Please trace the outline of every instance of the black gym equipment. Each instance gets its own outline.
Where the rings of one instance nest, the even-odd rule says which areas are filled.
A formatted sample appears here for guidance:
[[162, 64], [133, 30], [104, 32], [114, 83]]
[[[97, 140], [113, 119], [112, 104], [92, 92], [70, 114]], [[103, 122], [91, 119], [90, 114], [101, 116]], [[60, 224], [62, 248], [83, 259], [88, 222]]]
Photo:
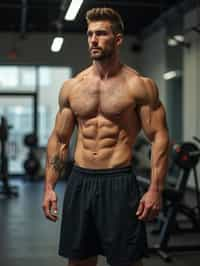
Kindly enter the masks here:
[[195, 167], [199, 160], [199, 149], [196, 144], [195, 144], [191, 142], [185, 142], [185, 143], [173, 145], [173, 154], [172, 156], [174, 161], [180, 168], [185, 169], [191, 169], [194, 167]]
[[29, 134], [24, 137], [24, 142], [25, 146], [29, 148], [29, 152], [28, 153], [27, 158], [24, 162], [24, 167], [26, 176], [28, 176], [32, 181], [35, 180], [38, 175], [40, 168], [41, 168], [39, 159], [37, 157], [37, 152], [38, 140], [36, 134], [32, 133], [33, 134]]
[[[149, 250], [155, 252], [160, 255], [160, 257], [166, 261], [170, 261], [171, 257], [169, 256], [168, 252], [173, 251], [191, 251], [200, 250], [200, 245], [175, 245], [173, 246], [168, 243], [172, 235], [178, 232], [200, 232], [200, 195], [199, 186], [196, 167], [199, 161], [200, 155], [200, 149], [195, 143], [191, 142], [185, 142], [181, 144], [177, 144], [173, 145], [172, 152], [172, 161], [173, 169], [176, 168], [176, 172], [179, 176], [167, 177], [167, 181], [163, 193], [163, 209], [156, 221], [157, 229], [153, 230], [153, 233], [158, 233], [158, 239], [156, 244]], [[195, 187], [195, 194], [196, 206], [192, 208], [192, 207], [187, 205], [183, 201], [188, 181], [191, 174], [193, 174], [194, 181]], [[142, 187], [146, 189], [148, 188], [150, 180], [146, 178], [142, 177], [138, 177], [138, 180]], [[181, 215], [185, 217], [190, 223], [190, 227], [183, 227], [177, 217]], [[200, 143], [200, 141], [197, 137], [193, 138]]]
[[0, 143], [1, 147], [0, 160], [0, 175], [2, 182], [2, 184], [0, 188], [0, 194], [7, 197], [13, 197], [11, 196], [17, 197], [18, 195], [18, 188], [15, 186], [10, 186], [9, 183], [8, 164], [8, 159], [6, 146], [8, 138], [10, 126], [9, 127], [6, 118], [2, 116], [1, 118], [0, 131]]

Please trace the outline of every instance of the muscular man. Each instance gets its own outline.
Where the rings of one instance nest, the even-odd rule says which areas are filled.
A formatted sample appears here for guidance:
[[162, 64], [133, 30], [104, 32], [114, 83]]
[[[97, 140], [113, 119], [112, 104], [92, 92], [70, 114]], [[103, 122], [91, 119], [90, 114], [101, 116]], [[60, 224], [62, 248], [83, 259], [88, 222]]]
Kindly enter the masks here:
[[[69, 259], [69, 265], [73, 266], [80, 265], [87, 266], [96, 264], [98, 254], [105, 255], [109, 264], [113, 266], [133, 266], [141, 264], [141, 259], [145, 253], [146, 245], [146, 238], [144, 222], [155, 217], [161, 208], [161, 195], [168, 162], [168, 146], [169, 142], [164, 109], [159, 99], [157, 87], [151, 79], [140, 76], [135, 70], [120, 62], [119, 49], [123, 40], [123, 23], [118, 13], [109, 8], [96, 8], [88, 11], [86, 17], [88, 28], [87, 32], [90, 56], [93, 64], [72, 79], [64, 83], [59, 96], [59, 109], [56, 119], [55, 126], [48, 142], [45, 187], [43, 206], [44, 212], [47, 218], [53, 221], [57, 221], [57, 197], [54, 189], [62, 169], [65, 164], [69, 141], [76, 124], [78, 131], [78, 135], [74, 158], [75, 163], [67, 185], [64, 201], [59, 250], [59, 254]], [[151, 181], [148, 191], [140, 198], [137, 181], [131, 166], [132, 158], [132, 147], [138, 134], [142, 128], [152, 144], [151, 173]]]

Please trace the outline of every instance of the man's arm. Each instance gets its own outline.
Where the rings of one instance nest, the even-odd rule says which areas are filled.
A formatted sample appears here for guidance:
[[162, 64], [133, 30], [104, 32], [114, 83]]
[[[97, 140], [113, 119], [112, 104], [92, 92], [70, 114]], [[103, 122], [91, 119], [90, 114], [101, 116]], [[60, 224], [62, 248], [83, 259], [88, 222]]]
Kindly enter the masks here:
[[140, 219], [152, 219], [157, 215], [160, 210], [161, 206], [161, 199], [164, 183], [165, 177], [167, 173], [168, 167], [169, 145], [169, 138], [166, 120], [166, 116], [164, 108], [158, 97], [158, 90], [155, 84], [152, 80], [148, 79], [144, 79], [145, 89], [147, 90], [148, 100], [147, 104], [140, 106], [138, 111], [141, 122], [142, 128], [145, 134], [151, 142], [152, 146], [151, 159], [151, 180], [149, 188], [147, 193], [143, 197], [137, 213]]
[[[58, 179], [64, 168], [66, 160], [67, 153], [68, 151], [69, 141], [73, 131], [75, 123], [75, 119], [72, 111], [70, 108], [68, 100], [68, 86], [66, 82], [60, 92], [59, 99], [59, 110], [57, 114], [54, 128], [52, 132], [48, 141], [47, 150], [46, 166], [44, 191], [43, 208], [45, 214], [47, 218], [53, 221], [57, 221], [56, 211], [57, 213], [57, 199], [56, 194], [54, 191], [55, 186]], [[55, 215], [51, 214], [53, 209]]]

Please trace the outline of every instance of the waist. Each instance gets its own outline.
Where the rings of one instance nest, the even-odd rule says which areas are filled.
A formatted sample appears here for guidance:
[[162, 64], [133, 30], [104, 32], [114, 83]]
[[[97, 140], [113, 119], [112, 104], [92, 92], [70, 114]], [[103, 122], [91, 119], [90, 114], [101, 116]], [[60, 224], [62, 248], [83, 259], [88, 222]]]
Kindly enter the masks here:
[[111, 169], [122, 168], [127, 166], [132, 165], [132, 151], [129, 147], [127, 148], [123, 148], [105, 149], [96, 151], [84, 149], [84, 148], [78, 145], [77, 146], [75, 152], [74, 161], [75, 159], [75, 164], [88, 169]]
[[113, 168], [98, 169], [94, 169], [81, 167], [77, 165], [74, 165], [72, 170], [77, 173], [82, 174], [86, 174], [91, 176], [94, 175], [94, 176], [99, 175], [111, 175], [111, 176], [119, 174], [131, 174], [133, 172], [131, 164], [130, 166], [129, 166]]

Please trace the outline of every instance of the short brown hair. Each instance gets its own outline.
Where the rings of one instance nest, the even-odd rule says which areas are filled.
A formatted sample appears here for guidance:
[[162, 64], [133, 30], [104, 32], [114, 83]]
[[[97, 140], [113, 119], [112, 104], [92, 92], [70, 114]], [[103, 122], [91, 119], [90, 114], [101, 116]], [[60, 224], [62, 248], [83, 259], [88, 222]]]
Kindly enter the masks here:
[[86, 20], [88, 25], [91, 22], [106, 20], [110, 21], [111, 22], [111, 26], [114, 33], [123, 33], [124, 31], [124, 24], [121, 17], [118, 12], [117, 12], [111, 8], [107, 8], [106, 7], [102, 8], [93, 8], [87, 11], [86, 16]]

